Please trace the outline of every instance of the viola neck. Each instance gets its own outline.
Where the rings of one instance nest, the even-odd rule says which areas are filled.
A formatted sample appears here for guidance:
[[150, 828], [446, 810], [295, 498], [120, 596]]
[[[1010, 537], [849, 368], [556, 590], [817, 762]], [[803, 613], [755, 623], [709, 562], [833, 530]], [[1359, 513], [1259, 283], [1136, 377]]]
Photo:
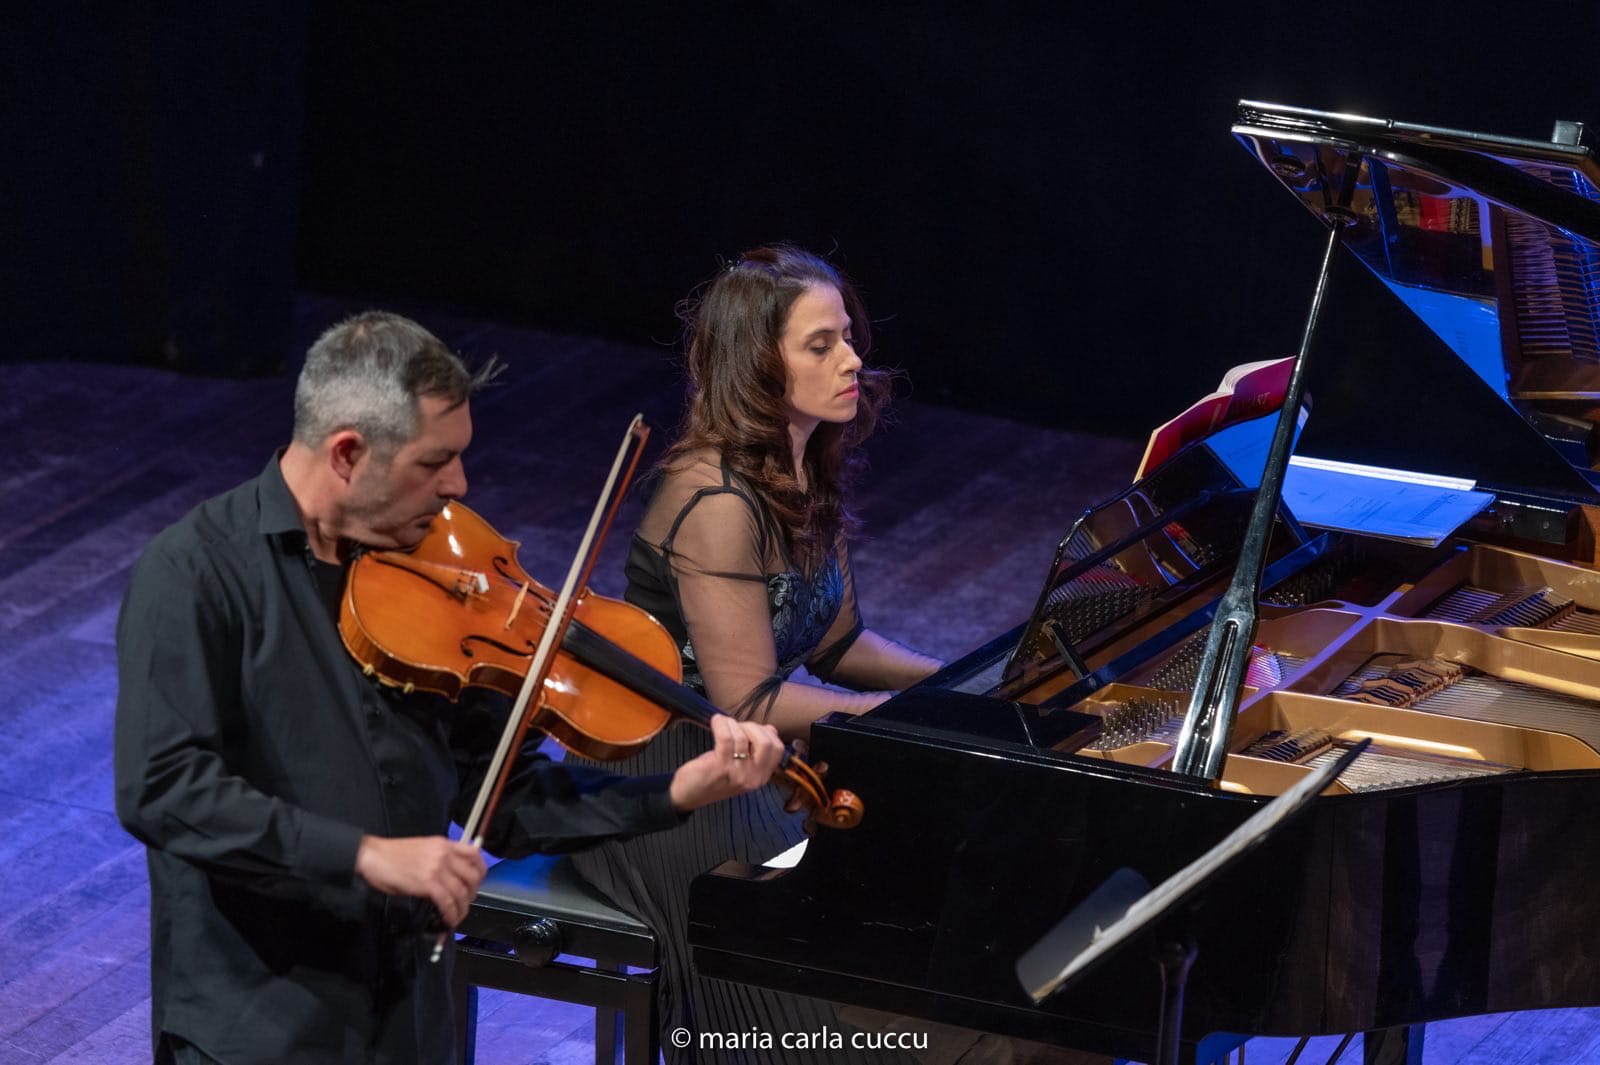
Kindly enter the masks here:
[[[665, 708], [709, 729], [712, 717], [724, 713], [697, 692], [666, 675], [575, 620], [569, 626], [563, 640], [563, 649], [583, 664]], [[794, 756], [787, 748], [779, 768], [787, 767]]]
[[563, 638], [563, 649], [586, 666], [665, 708], [708, 727], [712, 717], [721, 712], [701, 695], [670, 677], [575, 620], [569, 626]]

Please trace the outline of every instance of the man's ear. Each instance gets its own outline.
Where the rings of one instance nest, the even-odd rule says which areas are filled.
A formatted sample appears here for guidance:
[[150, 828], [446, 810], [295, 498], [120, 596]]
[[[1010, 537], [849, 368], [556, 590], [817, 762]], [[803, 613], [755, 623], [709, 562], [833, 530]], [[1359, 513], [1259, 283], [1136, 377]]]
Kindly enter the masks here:
[[361, 434], [352, 428], [334, 433], [328, 440], [328, 449], [330, 466], [335, 475], [347, 482], [351, 479], [354, 469], [368, 452], [368, 448]]

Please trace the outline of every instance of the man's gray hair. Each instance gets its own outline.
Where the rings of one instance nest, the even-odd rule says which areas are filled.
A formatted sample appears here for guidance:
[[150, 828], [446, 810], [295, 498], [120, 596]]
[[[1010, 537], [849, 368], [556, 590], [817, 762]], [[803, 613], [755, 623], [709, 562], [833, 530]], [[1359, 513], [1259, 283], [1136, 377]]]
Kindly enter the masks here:
[[334, 432], [356, 429], [376, 452], [389, 456], [417, 434], [419, 422], [418, 397], [431, 396], [444, 399], [452, 408], [466, 402], [476, 390], [496, 375], [501, 367], [494, 358], [474, 373], [432, 333], [407, 318], [387, 312], [368, 311], [345, 320], [324, 332], [310, 348], [297, 382], [294, 405], [294, 439], [313, 449]]

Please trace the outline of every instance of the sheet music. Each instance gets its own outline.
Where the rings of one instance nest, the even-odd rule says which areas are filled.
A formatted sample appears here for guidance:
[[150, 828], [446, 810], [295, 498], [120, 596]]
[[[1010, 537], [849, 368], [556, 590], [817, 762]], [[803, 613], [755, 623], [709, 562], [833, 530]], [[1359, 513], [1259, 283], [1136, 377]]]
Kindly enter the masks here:
[[[1299, 522], [1312, 527], [1362, 533], [1433, 546], [1441, 542], [1495, 500], [1493, 494], [1476, 490], [1470, 481], [1406, 471], [1362, 466], [1294, 455], [1285, 474], [1282, 500]], [[1258, 485], [1273, 427], [1270, 419], [1261, 419], [1225, 429], [1207, 440], [1207, 445], [1246, 486]]]
[[1302, 524], [1328, 529], [1356, 531], [1435, 547], [1495, 500], [1492, 493], [1362, 474], [1292, 461], [1285, 480], [1284, 501]]

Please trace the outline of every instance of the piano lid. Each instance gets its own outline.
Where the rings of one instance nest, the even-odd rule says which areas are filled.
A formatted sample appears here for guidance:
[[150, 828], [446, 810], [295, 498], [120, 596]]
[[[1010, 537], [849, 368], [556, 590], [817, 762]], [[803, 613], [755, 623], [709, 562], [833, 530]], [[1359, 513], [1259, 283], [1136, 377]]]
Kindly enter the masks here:
[[1600, 162], [1581, 125], [1558, 122], [1555, 141], [1546, 143], [1242, 100], [1233, 131], [1238, 140], [1317, 217], [1346, 226], [1344, 245], [1504, 403], [1514, 409], [1589, 486], [1600, 479], [1600, 282]]

